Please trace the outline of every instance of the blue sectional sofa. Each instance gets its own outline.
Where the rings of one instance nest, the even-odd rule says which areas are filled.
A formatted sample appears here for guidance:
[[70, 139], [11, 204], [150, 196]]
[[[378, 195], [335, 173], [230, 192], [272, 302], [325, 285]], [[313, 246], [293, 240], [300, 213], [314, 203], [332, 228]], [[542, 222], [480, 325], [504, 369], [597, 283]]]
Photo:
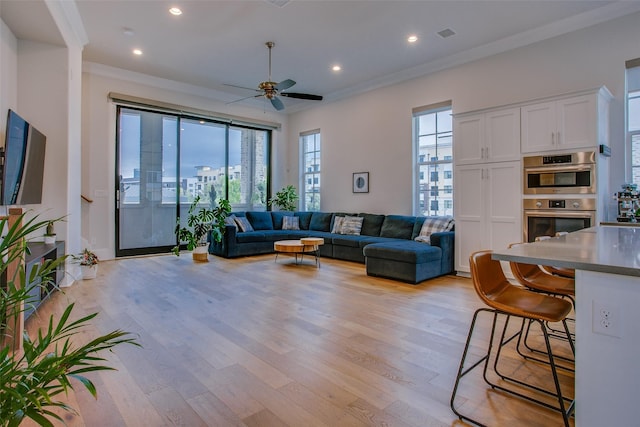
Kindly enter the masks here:
[[[274, 241], [296, 239], [304, 237], [323, 237], [325, 242], [320, 248], [320, 256], [364, 263], [368, 275], [390, 278], [415, 284], [428, 279], [453, 272], [454, 242], [454, 231], [439, 232], [432, 234], [430, 244], [414, 241], [420, 232], [426, 217], [361, 213], [291, 212], [250, 211], [232, 213], [237, 217], [245, 217], [255, 231], [242, 231], [235, 225], [227, 225], [223, 240], [219, 242], [210, 241], [209, 253], [227, 258], [274, 253]], [[336, 216], [355, 216], [363, 218], [360, 234], [341, 234], [331, 233]], [[282, 225], [284, 216], [297, 216], [300, 230], [285, 230]]]

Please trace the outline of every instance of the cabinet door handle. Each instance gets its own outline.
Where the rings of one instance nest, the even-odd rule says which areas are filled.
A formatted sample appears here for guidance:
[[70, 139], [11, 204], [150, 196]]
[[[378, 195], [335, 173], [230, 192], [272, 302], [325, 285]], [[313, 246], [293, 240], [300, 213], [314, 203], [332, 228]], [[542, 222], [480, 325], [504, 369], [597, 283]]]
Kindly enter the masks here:
[[555, 134], [553, 131], [551, 137], [552, 141], [551, 140], [553, 146], [554, 144], [555, 146]]
[[489, 157], [489, 147], [486, 147], [485, 150], [485, 159], [487, 159], [488, 161]]
[[557, 143], [560, 144], [561, 144], [561, 134], [559, 130], [557, 133]]

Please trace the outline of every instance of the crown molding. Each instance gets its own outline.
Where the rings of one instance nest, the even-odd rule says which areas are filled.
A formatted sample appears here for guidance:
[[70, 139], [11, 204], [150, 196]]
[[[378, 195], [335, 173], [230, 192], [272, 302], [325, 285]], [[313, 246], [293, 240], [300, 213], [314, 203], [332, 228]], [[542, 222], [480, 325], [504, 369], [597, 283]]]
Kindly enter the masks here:
[[75, 1], [45, 0], [45, 3], [53, 19], [67, 46], [78, 46], [82, 48], [89, 42], [88, 36], [85, 29]]

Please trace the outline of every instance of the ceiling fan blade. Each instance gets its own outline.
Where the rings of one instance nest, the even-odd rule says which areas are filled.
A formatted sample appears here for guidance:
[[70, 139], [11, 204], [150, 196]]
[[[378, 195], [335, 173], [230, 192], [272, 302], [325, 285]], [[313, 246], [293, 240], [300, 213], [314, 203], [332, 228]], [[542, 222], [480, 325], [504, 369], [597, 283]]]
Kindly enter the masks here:
[[288, 89], [289, 88], [296, 84], [296, 82], [290, 79], [286, 79], [279, 83], [275, 86], [275, 89], [279, 91]]
[[282, 96], [299, 99], [310, 100], [315, 100], [319, 101], [323, 100], [323, 96], [310, 94], [285, 92], [279, 94]]
[[229, 84], [224, 84], [224, 86], [228, 86], [233, 87], [245, 89], [255, 91], [260, 91], [259, 89], [251, 88], [237, 85]]
[[276, 97], [274, 97], [270, 99], [270, 100], [274, 108], [279, 111], [283, 110], [285, 108], [284, 105], [280, 99]]
[[246, 97], [241, 98], [233, 101], [227, 102], [226, 101], [225, 105], [229, 105], [230, 104], [235, 103], [251, 98], [256, 98], [264, 96], [261, 94], [257, 95], [253, 95]]

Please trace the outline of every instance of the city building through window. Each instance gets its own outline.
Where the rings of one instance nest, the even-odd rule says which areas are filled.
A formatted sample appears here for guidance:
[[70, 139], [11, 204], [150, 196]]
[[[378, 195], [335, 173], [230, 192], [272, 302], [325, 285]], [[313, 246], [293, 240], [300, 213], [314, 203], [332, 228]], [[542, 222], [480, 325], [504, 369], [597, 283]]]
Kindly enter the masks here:
[[452, 110], [450, 102], [435, 105], [417, 108], [413, 110], [413, 142], [416, 162], [415, 167], [414, 214], [419, 216], [440, 215], [448, 215], [453, 216], [453, 166], [452, 135]]
[[321, 143], [320, 130], [314, 130], [300, 134], [301, 158], [302, 172], [302, 189], [300, 197], [302, 201], [302, 209], [305, 211], [320, 211], [321, 168]]

